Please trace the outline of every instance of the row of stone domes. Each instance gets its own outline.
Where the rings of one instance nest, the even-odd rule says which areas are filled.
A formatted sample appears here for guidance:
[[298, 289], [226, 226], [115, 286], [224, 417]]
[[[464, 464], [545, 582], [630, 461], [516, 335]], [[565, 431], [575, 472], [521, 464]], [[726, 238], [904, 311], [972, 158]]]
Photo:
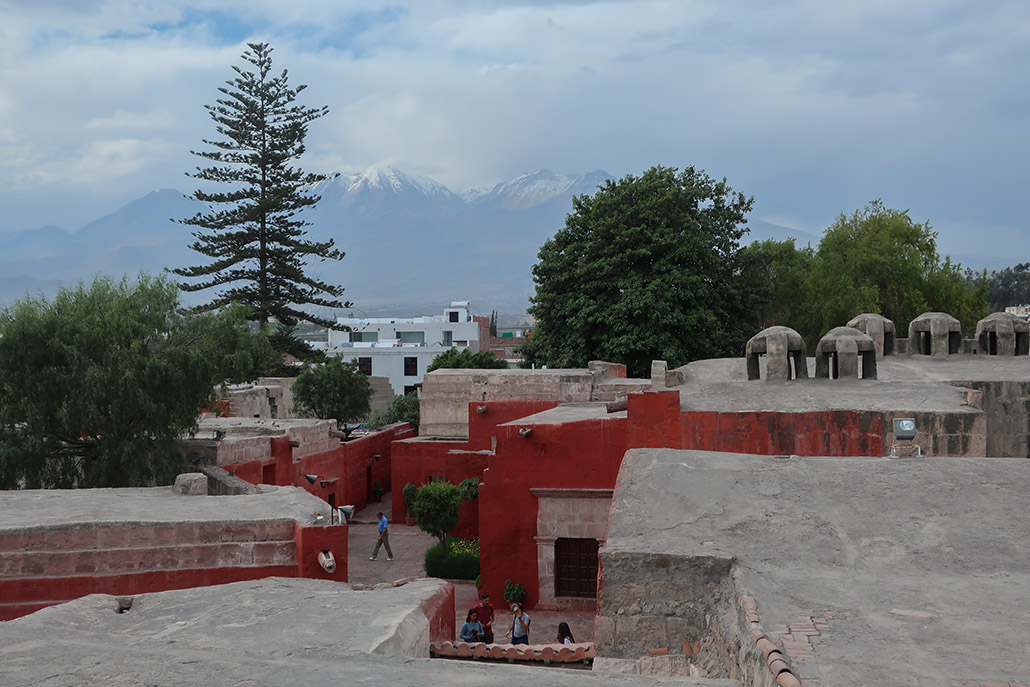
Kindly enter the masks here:
[[[950, 314], [939, 312], [926, 312], [914, 319], [909, 325], [908, 340], [898, 341], [894, 322], [875, 313], [865, 313], [853, 318], [846, 326], [833, 328], [821, 338], [816, 347], [816, 377], [843, 377], [876, 379], [876, 357], [898, 353], [944, 356], [967, 352], [995, 355], [1027, 355], [1030, 351], [1030, 323], [1010, 313], [993, 313], [978, 321], [975, 340], [964, 342], [961, 336], [961, 323]], [[808, 376], [805, 341], [795, 330], [784, 326], [774, 326], [761, 331], [748, 341], [745, 352], [749, 379], [760, 379], [759, 356], [766, 357], [766, 378], [772, 380], [786, 380], [797, 377], [804, 378]]]

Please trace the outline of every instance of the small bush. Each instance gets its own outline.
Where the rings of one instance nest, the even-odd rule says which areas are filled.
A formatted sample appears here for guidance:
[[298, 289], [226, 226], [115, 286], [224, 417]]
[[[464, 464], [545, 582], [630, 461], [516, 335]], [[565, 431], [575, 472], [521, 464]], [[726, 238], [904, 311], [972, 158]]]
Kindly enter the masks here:
[[427, 575], [438, 578], [472, 580], [476, 579], [479, 575], [480, 570], [479, 557], [479, 541], [458, 539], [449, 541], [450, 556], [440, 543], [427, 549], [424, 559], [424, 564]]
[[519, 583], [513, 583], [509, 580], [505, 580], [505, 589], [503, 595], [503, 599], [508, 603], [516, 602], [523, 603], [526, 597], [526, 591], [523, 585]]

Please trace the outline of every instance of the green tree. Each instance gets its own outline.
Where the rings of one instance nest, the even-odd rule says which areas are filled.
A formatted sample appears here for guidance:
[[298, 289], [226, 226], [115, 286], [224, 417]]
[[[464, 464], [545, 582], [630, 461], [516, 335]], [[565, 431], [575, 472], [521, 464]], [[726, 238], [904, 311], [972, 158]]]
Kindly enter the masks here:
[[408, 422], [417, 430], [420, 420], [420, 401], [417, 393], [411, 393], [395, 397], [385, 411], [376, 415], [373, 419], [371, 424], [375, 427], [382, 427], [399, 422]]
[[473, 354], [469, 349], [464, 349], [459, 352], [457, 348], [452, 348], [436, 356], [427, 368], [427, 373], [439, 369], [504, 369], [508, 368], [507, 362], [498, 358], [490, 351], [481, 351]]
[[370, 411], [370, 401], [373, 391], [367, 376], [358, 370], [357, 362], [345, 362], [334, 356], [326, 359], [325, 363], [306, 367], [298, 376], [292, 387], [295, 411], [311, 417], [336, 420], [340, 429], [348, 438], [356, 427], [347, 427], [348, 423], [359, 421], [367, 417]]
[[423, 531], [437, 538], [446, 552], [448, 547], [447, 540], [447, 533], [457, 525], [459, 518], [459, 512], [462, 502], [461, 490], [456, 486], [447, 482], [432, 482], [420, 487], [412, 507], [412, 512], [418, 526]]
[[850, 216], [842, 214], [826, 231], [815, 254], [802, 308], [804, 314], [795, 326], [811, 347], [829, 329], [844, 324], [856, 315], [865, 312], [879, 313], [895, 322], [899, 332], [903, 332], [911, 320], [925, 311], [945, 311], [955, 316], [969, 329], [986, 313], [985, 290], [969, 286], [959, 267], [948, 259], [941, 261], [936, 248], [936, 234], [928, 223], [915, 223], [906, 212], [887, 208], [878, 199]]
[[136, 281], [97, 278], [90, 284], [60, 289], [51, 301], [35, 297], [16, 302], [0, 315], [0, 487], [48, 488], [137, 486], [168, 483], [184, 465], [177, 440], [195, 428], [202, 407], [212, 399], [215, 385], [227, 381], [243, 381], [269, 351], [266, 338], [253, 335], [240, 308], [217, 314], [180, 314], [178, 286], [168, 280], [141, 275]]
[[809, 245], [798, 249], [793, 239], [779, 241], [771, 240], [757, 241], [744, 248], [741, 256], [747, 283], [751, 285], [755, 298], [753, 305], [756, 326], [763, 328], [774, 325], [783, 325], [795, 327], [804, 319], [802, 309], [809, 296], [807, 281], [811, 272], [814, 259], [814, 251]]
[[498, 337], [497, 330], [498, 323], [497, 318], [497, 311], [492, 309], [489, 325], [489, 335], [492, 337]]
[[338, 300], [344, 289], [317, 279], [304, 271], [311, 260], [343, 259], [343, 253], [333, 248], [333, 240], [319, 243], [305, 239], [307, 223], [298, 214], [317, 203], [321, 197], [309, 192], [311, 186], [326, 179], [326, 175], [306, 173], [292, 164], [304, 154], [308, 123], [328, 113], [328, 108], [308, 108], [295, 103], [304, 86], [289, 87], [286, 70], [275, 76], [272, 72], [271, 48], [265, 43], [250, 43], [242, 58], [257, 71], [233, 66], [237, 76], [219, 90], [225, 97], [206, 107], [221, 138], [203, 142], [215, 149], [192, 153], [214, 163], [191, 174], [196, 179], [223, 185], [223, 192], [196, 190], [190, 198], [206, 203], [209, 210], [179, 221], [198, 228], [191, 248], [212, 260], [206, 264], [172, 270], [181, 276], [200, 280], [181, 283], [180, 287], [189, 292], [216, 288], [214, 299], [199, 308], [210, 311], [235, 302], [251, 307], [251, 316], [264, 330], [272, 317], [289, 327], [301, 319], [330, 327], [335, 324], [303, 310], [302, 306], [341, 308], [351, 305]]
[[1030, 303], [1030, 263], [1022, 263], [996, 271], [976, 273], [966, 270], [967, 281], [974, 287], [986, 286], [987, 292], [986, 298], [990, 309], [997, 311], [1002, 311], [1009, 306], [1021, 305]]
[[753, 201], [694, 167], [678, 170], [657, 166], [636, 177], [631, 174], [618, 181], [608, 180], [594, 196], [577, 196], [564, 227], [542, 246], [533, 273], [536, 290], [530, 310], [538, 323], [531, 338], [520, 348], [527, 362], [559, 367], [584, 367], [592, 358], [625, 363], [631, 376], [646, 376], [653, 359], [665, 359], [674, 367], [697, 359], [740, 354], [747, 339], [754, 330], [750, 308], [751, 290], [744, 281], [738, 248]]

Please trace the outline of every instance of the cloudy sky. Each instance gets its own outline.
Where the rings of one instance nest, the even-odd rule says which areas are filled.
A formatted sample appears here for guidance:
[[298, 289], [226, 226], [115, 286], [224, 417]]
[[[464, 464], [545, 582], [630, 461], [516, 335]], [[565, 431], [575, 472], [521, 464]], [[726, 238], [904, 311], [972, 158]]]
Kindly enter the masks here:
[[331, 113], [311, 126], [304, 166], [313, 171], [357, 171], [383, 163], [432, 177], [455, 190], [499, 181], [539, 168], [578, 174], [600, 168], [620, 177], [657, 164], [701, 167], [755, 198], [755, 217], [819, 235], [841, 211], [853, 212], [875, 197], [933, 223], [944, 253], [1030, 261], [1026, 215], [1030, 49], [1030, 2], [998, 0], [796, 0], [619, 0], [590, 2], [401, 0], [392, 4], [344, 0], [0, 0], [0, 231], [59, 225], [72, 230], [156, 188], [193, 189], [184, 173], [197, 165], [189, 152], [215, 133], [202, 105], [213, 101], [248, 41], [271, 42], [277, 67], [288, 67], [293, 84], [308, 84], [303, 103], [330, 106]]

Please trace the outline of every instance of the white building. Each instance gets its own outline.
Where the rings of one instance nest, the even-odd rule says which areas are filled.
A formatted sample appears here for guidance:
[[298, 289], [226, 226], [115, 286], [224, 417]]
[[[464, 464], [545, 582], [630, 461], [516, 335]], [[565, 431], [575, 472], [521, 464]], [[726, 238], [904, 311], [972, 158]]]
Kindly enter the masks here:
[[367, 374], [387, 378], [396, 394], [401, 395], [413, 391], [416, 385], [421, 384], [427, 368], [437, 355], [454, 347], [460, 350], [468, 349], [475, 353], [480, 351], [481, 332], [485, 339], [489, 325], [488, 318], [481, 318], [478, 322], [472, 315], [468, 301], [456, 301], [440, 315], [409, 318], [357, 318], [337, 317], [337, 323], [349, 327], [351, 331], [329, 331], [327, 354], [340, 356], [344, 361], [357, 361], [360, 369]]

